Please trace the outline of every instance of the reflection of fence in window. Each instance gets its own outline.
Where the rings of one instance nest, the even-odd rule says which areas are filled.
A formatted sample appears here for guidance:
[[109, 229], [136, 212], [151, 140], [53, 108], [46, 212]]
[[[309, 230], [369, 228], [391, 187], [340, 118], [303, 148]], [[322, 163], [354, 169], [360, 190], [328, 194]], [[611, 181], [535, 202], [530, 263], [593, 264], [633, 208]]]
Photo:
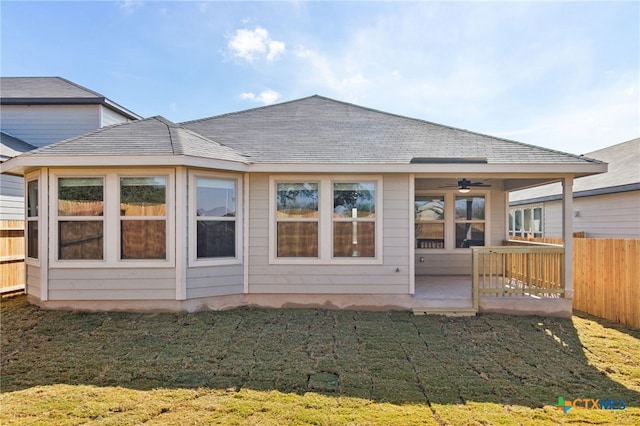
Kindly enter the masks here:
[[103, 201], [87, 201], [65, 200], [60, 199], [58, 202], [58, 216], [99, 216], [103, 215]]
[[121, 216], [166, 216], [166, 205], [164, 204], [151, 203], [147, 204], [142, 203], [136, 204], [131, 204], [121, 203], [120, 208], [120, 212]]
[[318, 257], [318, 222], [277, 222], [277, 257]]
[[[334, 257], [348, 257], [352, 256], [365, 257], [375, 257], [375, 222], [334, 222]], [[356, 232], [356, 238], [353, 238], [353, 223], [357, 223]]]
[[[102, 260], [104, 255], [104, 246], [103, 242], [104, 226], [101, 216], [103, 216], [104, 204], [102, 200], [89, 201], [66, 199], [58, 199], [58, 259], [63, 260]], [[74, 220], [66, 220], [62, 217], [70, 218]]]
[[[163, 217], [166, 213], [166, 205], [158, 203], [121, 203], [120, 208], [120, 214], [128, 219], [121, 219], [121, 259], [166, 259], [166, 222]], [[162, 217], [162, 219], [149, 219], [149, 217]], [[131, 219], [134, 217], [141, 217], [141, 219]]]
[[59, 237], [59, 259], [64, 260], [82, 260], [90, 259], [99, 260], [103, 259], [103, 221], [58, 221]]
[[165, 220], [121, 220], [121, 259], [166, 259], [166, 229]]

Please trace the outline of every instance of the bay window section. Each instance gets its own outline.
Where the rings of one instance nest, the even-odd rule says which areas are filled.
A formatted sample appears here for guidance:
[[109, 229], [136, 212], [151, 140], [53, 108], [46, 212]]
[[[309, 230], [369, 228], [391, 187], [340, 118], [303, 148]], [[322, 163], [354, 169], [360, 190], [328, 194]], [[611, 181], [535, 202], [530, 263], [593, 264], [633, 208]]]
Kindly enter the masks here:
[[34, 179], [27, 182], [27, 195], [26, 199], [27, 205], [27, 258], [38, 259], [39, 253], [39, 237], [38, 233], [39, 223], [39, 197], [38, 193], [39, 179]]
[[236, 180], [231, 180], [197, 177], [196, 182], [196, 235], [197, 243], [196, 254], [198, 259], [215, 258], [231, 258], [236, 257]]
[[415, 234], [416, 248], [423, 249], [445, 249], [445, 200], [443, 195], [427, 195], [425, 196], [415, 196]]
[[466, 248], [474, 246], [481, 246], [485, 245], [485, 196], [456, 196], [455, 201], [455, 232], [456, 248]]
[[319, 186], [317, 182], [278, 182], [276, 186], [276, 237], [277, 257], [312, 257], [317, 258], [319, 254], [318, 244], [319, 226], [319, 210], [318, 206], [319, 194]]
[[120, 177], [120, 258], [124, 260], [137, 259], [166, 259], [167, 231], [167, 178], [160, 176], [152, 176], [150, 177]]
[[333, 257], [376, 257], [376, 252], [375, 236], [376, 226], [376, 182], [351, 182], [347, 183], [333, 183]]
[[58, 260], [103, 260], [104, 256], [104, 177], [59, 177], [57, 183], [58, 192], [57, 199], [58, 252]]

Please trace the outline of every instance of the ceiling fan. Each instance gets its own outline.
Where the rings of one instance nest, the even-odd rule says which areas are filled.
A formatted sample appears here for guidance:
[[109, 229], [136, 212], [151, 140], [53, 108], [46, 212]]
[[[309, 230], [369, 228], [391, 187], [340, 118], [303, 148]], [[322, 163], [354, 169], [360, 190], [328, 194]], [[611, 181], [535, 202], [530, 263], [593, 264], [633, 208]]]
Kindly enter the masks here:
[[450, 185], [440, 187], [442, 188], [448, 188], [457, 187], [459, 192], [462, 193], [467, 193], [469, 192], [471, 187], [490, 187], [491, 185], [483, 183], [484, 182], [472, 182], [468, 180], [465, 177], [457, 182], [457, 185]]

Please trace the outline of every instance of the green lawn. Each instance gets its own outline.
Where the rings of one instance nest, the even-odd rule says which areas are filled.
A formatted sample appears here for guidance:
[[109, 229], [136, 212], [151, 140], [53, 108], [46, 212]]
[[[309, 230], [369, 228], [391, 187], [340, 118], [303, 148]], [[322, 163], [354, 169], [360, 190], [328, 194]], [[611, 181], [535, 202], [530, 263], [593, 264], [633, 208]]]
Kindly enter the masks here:
[[[42, 310], [28, 304], [24, 295], [1, 300], [1, 424], [69, 425], [74, 424], [118, 425], [151, 424], [257, 424], [261, 425], [306, 424], [320, 425], [373, 424], [389, 425], [428, 424], [640, 424], [640, 330], [581, 315], [568, 319], [487, 315], [468, 318], [411, 315], [407, 312], [242, 309], [186, 314], [79, 313]], [[626, 410], [571, 409], [566, 414], [554, 407], [559, 397], [625, 400]]]

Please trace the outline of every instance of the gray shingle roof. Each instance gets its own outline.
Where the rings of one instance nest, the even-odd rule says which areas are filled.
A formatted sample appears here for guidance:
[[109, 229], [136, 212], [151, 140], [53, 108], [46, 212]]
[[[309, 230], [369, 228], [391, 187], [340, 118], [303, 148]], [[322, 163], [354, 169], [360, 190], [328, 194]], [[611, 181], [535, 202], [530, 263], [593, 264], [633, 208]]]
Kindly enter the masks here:
[[2, 77], [0, 80], [0, 96], [2, 100], [17, 99], [39, 99], [50, 98], [54, 99], [73, 98], [81, 98], [104, 99], [104, 96], [70, 81], [59, 77]]
[[35, 146], [30, 144], [3, 131], [0, 131], [0, 162], [1, 162], [25, 152], [35, 149]]
[[[609, 188], [634, 189], [640, 184], [640, 137], [632, 140], [614, 145], [603, 149], [591, 152], [585, 155], [608, 163], [608, 172], [579, 178], [574, 181], [573, 194]], [[562, 195], [562, 188], [559, 182], [510, 193], [510, 202], [539, 199], [545, 197]]]
[[230, 149], [180, 126], [162, 117], [157, 116], [138, 121], [106, 127], [84, 135], [62, 141], [25, 153], [25, 156], [139, 156], [180, 155], [247, 163], [247, 159]]
[[36, 104], [102, 104], [132, 119], [140, 119], [141, 117], [107, 98], [103, 95], [60, 77], [0, 77], [0, 104], [13, 105]]
[[340, 163], [408, 164], [413, 157], [430, 158], [454, 158], [485, 157], [489, 163], [580, 163], [591, 162], [587, 158], [437, 124], [422, 120], [400, 116], [330, 99], [316, 95], [294, 101], [182, 123], [182, 125], [248, 156], [256, 163]]

